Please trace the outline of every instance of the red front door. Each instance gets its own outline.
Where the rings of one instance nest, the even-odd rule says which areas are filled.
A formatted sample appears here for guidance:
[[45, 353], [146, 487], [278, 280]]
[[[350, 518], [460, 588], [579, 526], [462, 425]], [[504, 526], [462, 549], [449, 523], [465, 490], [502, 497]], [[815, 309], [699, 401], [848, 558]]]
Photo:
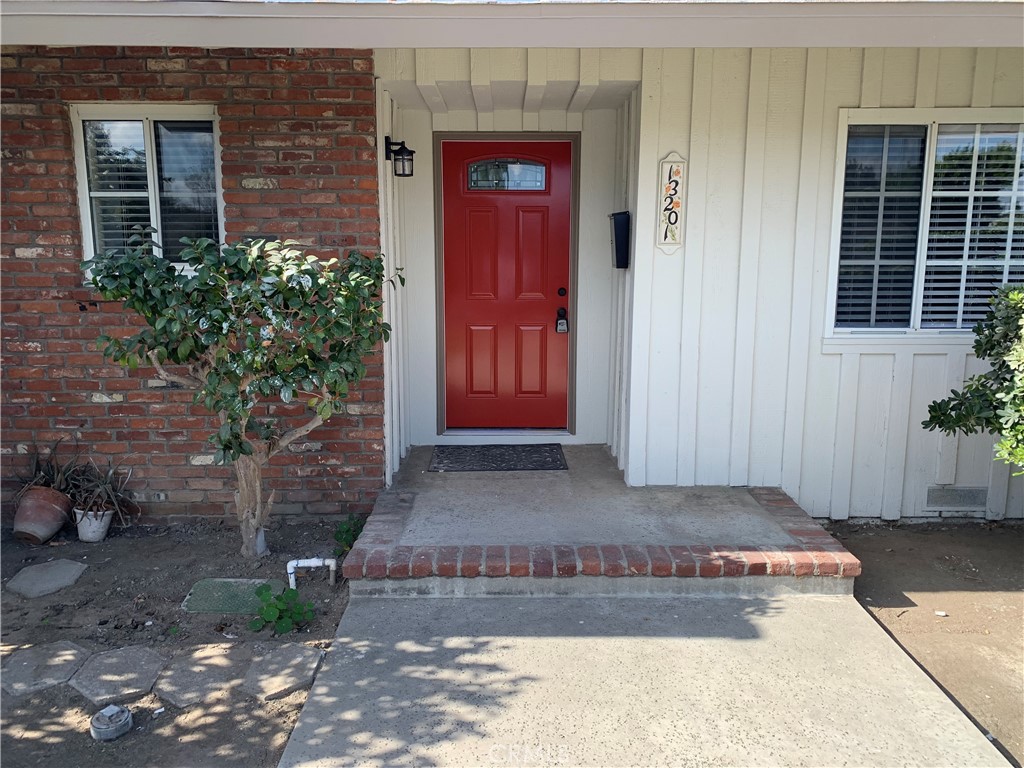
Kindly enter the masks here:
[[442, 141], [444, 335], [445, 347], [445, 421], [447, 428], [566, 428], [568, 423], [568, 378], [570, 286], [570, 241], [572, 173], [572, 143], [567, 141], [461, 141]]

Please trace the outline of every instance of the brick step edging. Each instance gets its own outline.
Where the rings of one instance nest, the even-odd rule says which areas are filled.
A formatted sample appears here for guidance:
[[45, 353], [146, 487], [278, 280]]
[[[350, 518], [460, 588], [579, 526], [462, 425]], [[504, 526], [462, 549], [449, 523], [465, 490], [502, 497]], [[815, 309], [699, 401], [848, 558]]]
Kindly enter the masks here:
[[712, 578], [747, 576], [822, 576], [853, 578], [861, 573], [861, 562], [820, 528], [810, 545], [761, 546], [641, 545], [525, 545], [400, 546], [356, 547], [345, 558], [342, 568], [343, 577], [350, 579], [400, 579], [437, 577], [559, 577], [592, 576], [625, 577], [635, 576]]

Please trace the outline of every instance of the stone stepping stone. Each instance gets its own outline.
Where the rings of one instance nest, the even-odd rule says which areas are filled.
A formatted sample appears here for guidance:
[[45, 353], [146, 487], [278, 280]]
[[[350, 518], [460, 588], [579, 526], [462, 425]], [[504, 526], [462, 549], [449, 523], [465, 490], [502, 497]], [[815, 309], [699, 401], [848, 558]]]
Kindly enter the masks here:
[[167, 662], [161, 655], [144, 646], [132, 646], [93, 655], [70, 680], [70, 685], [97, 706], [103, 706], [110, 703], [121, 703], [144, 695], [151, 690], [159, 674]]
[[255, 615], [261, 607], [261, 603], [255, 592], [256, 588], [265, 583], [270, 583], [274, 595], [282, 593], [285, 586], [283, 581], [275, 579], [244, 579], [210, 578], [196, 582], [182, 603], [182, 608], [189, 613], [207, 613]]
[[154, 692], [161, 698], [180, 708], [185, 708], [204, 701], [223, 690], [240, 686], [243, 682], [246, 665], [250, 660], [250, 655], [244, 647], [227, 644], [211, 644], [175, 657], [161, 675], [154, 688]]
[[79, 562], [63, 559], [59, 559], [50, 562], [28, 566], [20, 570], [7, 584], [8, 590], [28, 598], [35, 598], [56, 592], [69, 586], [76, 582], [88, 566]]
[[0, 684], [7, 693], [17, 696], [33, 693], [64, 683], [78, 670], [90, 655], [90, 652], [69, 641], [60, 641], [17, 651], [10, 656], [0, 675]]
[[272, 648], [254, 660], [246, 675], [241, 689], [265, 701], [281, 698], [297, 690], [309, 688], [312, 684], [324, 654], [322, 650], [305, 646], [297, 643], [290, 643]]

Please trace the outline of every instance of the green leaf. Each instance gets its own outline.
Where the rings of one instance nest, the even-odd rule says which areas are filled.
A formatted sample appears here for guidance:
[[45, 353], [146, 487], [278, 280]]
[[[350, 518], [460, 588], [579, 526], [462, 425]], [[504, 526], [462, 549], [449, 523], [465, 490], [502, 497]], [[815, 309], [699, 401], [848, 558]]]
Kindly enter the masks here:
[[259, 611], [259, 615], [265, 622], [274, 622], [280, 617], [281, 611], [276, 605], [266, 605]]
[[270, 595], [272, 591], [271, 584], [265, 583], [258, 586], [255, 591], [255, 594], [261, 598], [263, 598]]
[[274, 629], [275, 633], [280, 634], [284, 634], [290, 632], [294, 629], [294, 624], [291, 618], [282, 618], [275, 622]]
[[258, 631], [262, 630], [266, 623], [265, 621], [260, 618], [254, 618], [247, 624], [248, 628], [252, 631]]

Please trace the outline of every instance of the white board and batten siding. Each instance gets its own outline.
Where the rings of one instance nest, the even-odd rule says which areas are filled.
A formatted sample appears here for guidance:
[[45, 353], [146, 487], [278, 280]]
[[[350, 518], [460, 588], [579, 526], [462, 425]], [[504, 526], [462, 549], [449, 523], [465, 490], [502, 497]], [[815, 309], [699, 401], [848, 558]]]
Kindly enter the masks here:
[[685, 248], [672, 256], [656, 251], [650, 229], [636, 228], [626, 460], [627, 482], [634, 485], [780, 485], [815, 517], [894, 519], [939, 515], [1024, 518], [1024, 480], [993, 460], [991, 436], [949, 438], [920, 428], [929, 403], [983, 368], [972, 355], [970, 334], [930, 343], [909, 338], [830, 341], [827, 325], [840, 110], [859, 107], [1024, 107], [1024, 52], [1019, 49], [699, 49], [645, 50], [638, 151], [640, 172], [637, 223], [655, 222], [656, 161], [673, 150], [689, 160]]
[[[920, 428], [929, 404], [981, 367], [971, 353], [971, 335], [934, 343], [864, 337], [857, 342], [827, 340], [835, 187], [841, 110], [871, 108], [1024, 107], [1024, 52], [1020, 48], [669, 49], [394, 49], [374, 53], [382, 82], [380, 125], [417, 150], [415, 178], [386, 181], [382, 189], [382, 235], [410, 282], [389, 310], [400, 333], [387, 360], [389, 469], [408, 445], [466, 440], [465, 436], [437, 435], [437, 313], [432, 135], [439, 131], [581, 131], [581, 149], [575, 433], [559, 440], [608, 444], [631, 485], [780, 485], [815, 517], [899, 519], [949, 514], [1024, 518], [1024, 480], [992, 460], [991, 437], [947, 438]], [[684, 247], [671, 254], [655, 248], [659, 163], [672, 151], [687, 159]], [[607, 214], [624, 208], [633, 214], [632, 266], [625, 272], [609, 268]]]

